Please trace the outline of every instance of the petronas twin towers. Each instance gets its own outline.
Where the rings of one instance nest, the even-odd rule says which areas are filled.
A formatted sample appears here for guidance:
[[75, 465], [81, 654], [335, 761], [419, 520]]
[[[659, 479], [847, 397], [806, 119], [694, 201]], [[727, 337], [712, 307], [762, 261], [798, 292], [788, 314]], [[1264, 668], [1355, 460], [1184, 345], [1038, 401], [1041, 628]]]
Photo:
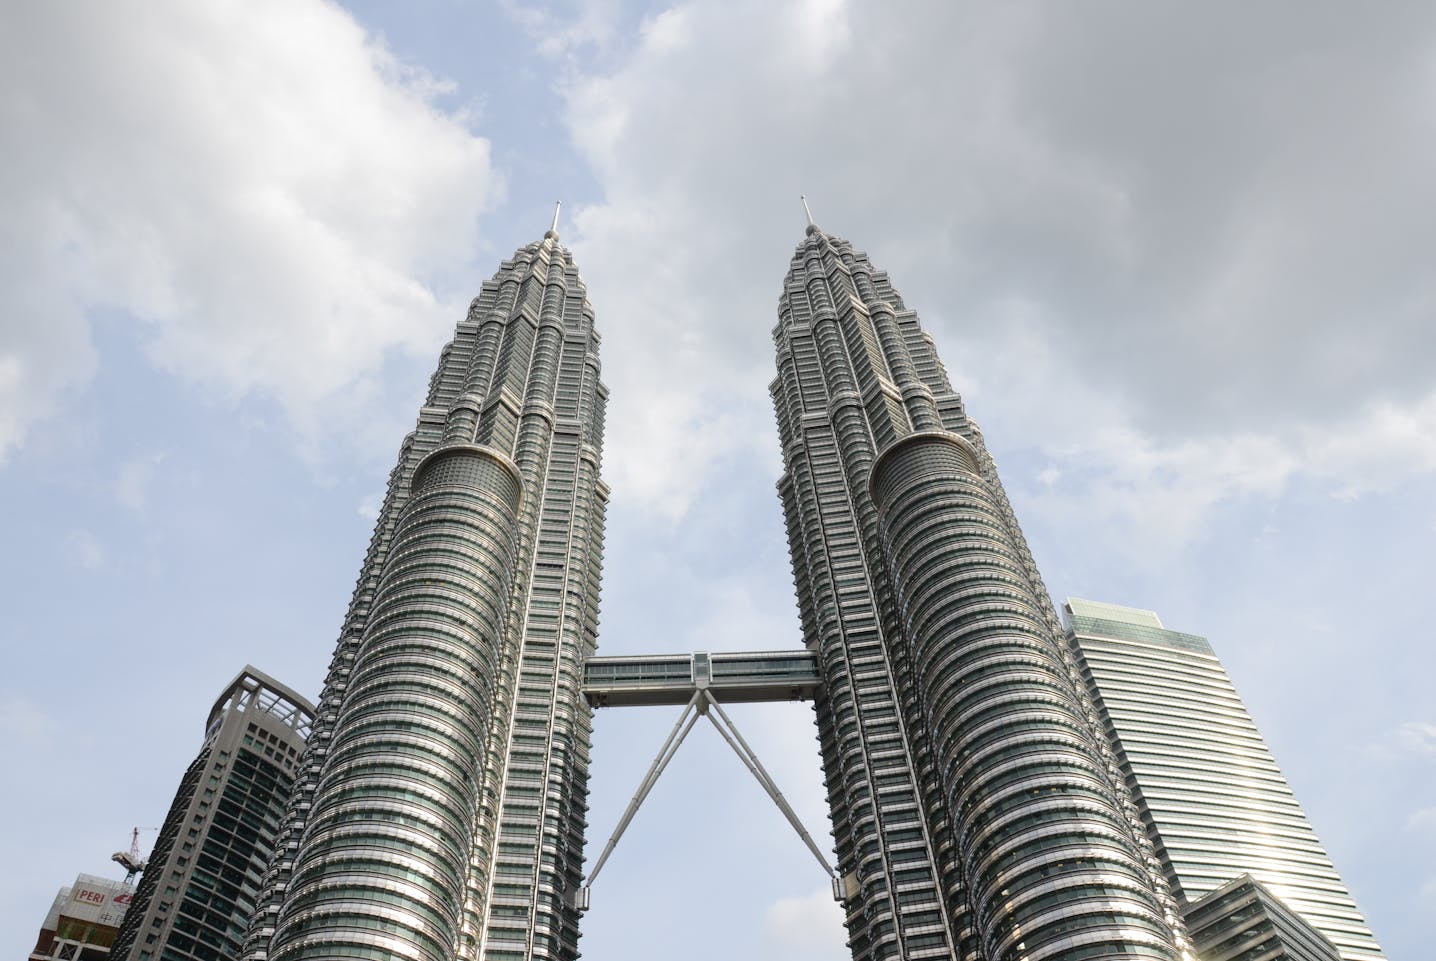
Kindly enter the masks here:
[[[806, 654], [814, 698], [850, 949], [855, 959], [1181, 959], [1188, 946], [1175, 904], [987, 450], [919, 322], [882, 272], [847, 242], [810, 225], [790, 264], [779, 305], [773, 386], [785, 470], [777, 486], [784, 506]], [[578, 958], [591, 717], [583, 667], [595, 650], [606, 488], [599, 474], [605, 406], [593, 312], [572, 258], [552, 230], [501, 264], [443, 351], [415, 430], [404, 440], [318, 707], [318, 716], [245, 950], [248, 961], [347, 958], [489, 961]], [[709, 657], [672, 659], [699, 690], [709, 684]]]
[[506, 959], [577, 957], [578, 915], [571, 896], [581, 882], [591, 720], [579, 690], [582, 662], [595, 648], [606, 488], [599, 476], [606, 389], [600, 381], [593, 312], [571, 257], [553, 232], [520, 250], [486, 284], [443, 352], [415, 429], [403, 443], [318, 707], [316, 720], [244, 956], [289, 961], [309, 958]]
[[954, 392], [930, 340], [883, 273], [849, 243], [810, 226], [789, 267], [775, 331], [778, 375], [772, 386], [786, 470], [778, 485], [785, 510], [805, 643], [818, 654], [824, 686], [816, 710], [854, 957], [1013, 959], [1173, 958], [1184, 944], [1175, 908], [1085, 697], [1059, 623], [978, 430]]

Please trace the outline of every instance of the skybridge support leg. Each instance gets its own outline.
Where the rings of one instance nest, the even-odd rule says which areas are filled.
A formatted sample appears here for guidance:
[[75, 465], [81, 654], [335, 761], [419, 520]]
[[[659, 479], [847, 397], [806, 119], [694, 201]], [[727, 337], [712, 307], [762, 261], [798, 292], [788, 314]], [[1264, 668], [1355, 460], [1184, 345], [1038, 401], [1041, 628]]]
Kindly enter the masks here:
[[575, 906], [580, 910], [588, 910], [592, 885], [639, 808], [699, 718], [706, 715], [720, 735], [725, 740], [783, 814], [829, 877], [836, 901], [845, 901], [843, 885], [821, 850], [806, 830], [769, 773], [704, 684], [696, 689], [660, 750], [583, 885], [575, 893]]
[[736, 727], [717, 702], [705, 691], [700, 691], [714, 712], [708, 714], [709, 719], [724, 739], [748, 768], [797, 832], [805, 844], [831, 879], [836, 879], [834, 870], [804, 827], [771, 777], [761, 763], [756, 754], [742, 737]]
[[695, 692], [682, 713], [633, 797], [588, 877], [578, 892], [578, 907], [585, 911], [588, 906], [590, 888], [635, 814], [699, 717], [706, 709], [704, 702], [705, 692], [701, 690]]

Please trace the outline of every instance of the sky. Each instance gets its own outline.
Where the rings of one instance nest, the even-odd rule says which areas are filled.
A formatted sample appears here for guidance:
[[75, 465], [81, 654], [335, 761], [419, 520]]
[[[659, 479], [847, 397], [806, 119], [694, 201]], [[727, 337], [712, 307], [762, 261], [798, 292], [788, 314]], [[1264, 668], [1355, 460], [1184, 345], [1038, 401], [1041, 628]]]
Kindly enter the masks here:
[[[0, 882], [0, 943], [27, 952], [56, 890], [81, 872], [120, 876], [109, 852], [151, 842], [215, 698], [246, 663], [317, 696], [397, 445], [411, 425], [440, 348], [497, 262], [547, 229], [553, 202], [596, 309], [610, 400], [603, 472], [612, 486], [600, 634], [602, 653], [783, 648], [801, 644], [775, 483], [781, 464], [768, 396], [777, 295], [809, 201], [818, 224], [867, 251], [917, 311], [987, 439], [1053, 598], [1081, 596], [1156, 610], [1170, 628], [1209, 636], [1338, 868], [1393, 961], [1427, 957], [1436, 888], [1436, 646], [1431, 643], [1436, 493], [1436, 11], [1428, 2], [1028, 3], [694, 0], [682, 3], [248, 0], [0, 5], [0, 559], [0, 763], [11, 786], [0, 798], [8, 871]], [[835, 961], [845, 956], [841, 920], [820, 867], [714, 731], [696, 728], [594, 885], [582, 946], [587, 958]], [[595, 717], [589, 845], [599, 850], [678, 712], [608, 709]], [[830, 842], [810, 707], [785, 703], [730, 712], [815, 837]]]

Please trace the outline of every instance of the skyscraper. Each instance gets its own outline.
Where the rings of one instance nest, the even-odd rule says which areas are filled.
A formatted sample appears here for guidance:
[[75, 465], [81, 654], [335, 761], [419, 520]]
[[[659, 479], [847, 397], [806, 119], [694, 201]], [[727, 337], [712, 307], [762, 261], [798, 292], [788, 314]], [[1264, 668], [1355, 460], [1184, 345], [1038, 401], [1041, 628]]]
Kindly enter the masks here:
[[1080, 664], [1171, 887], [1185, 909], [1246, 873], [1333, 943], [1347, 961], [1376, 961], [1384, 956], [1206, 638], [1165, 629], [1155, 612], [1074, 598], [1066, 603], [1068, 640]]
[[273, 853], [277, 825], [286, 808], [295, 774], [314, 715], [314, 706], [287, 687], [248, 666], [223, 691], [207, 716], [201, 749], [184, 774], [117, 937], [112, 955], [119, 961], [229, 961], [237, 956], [248, 921], [255, 908], [262, 878]]
[[1176, 958], [1184, 940], [1180, 919], [1088, 703], [1051, 603], [983, 442], [921, 326], [883, 273], [849, 243], [810, 225], [784, 280], [775, 335], [778, 374], [772, 386], [785, 465], [778, 489], [784, 505], [804, 639], [817, 656], [825, 690], [815, 706], [853, 958], [959, 958], [989, 961], [1100, 958]]
[[606, 391], [601, 383], [593, 312], [571, 256], [551, 229], [542, 240], [520, 248], [484, 286], [442, 353], [414, 431], [404, 441], [337, 646], [262, 904], [246, 940], [245, 957], [290, 961], [321, 957], [467, 959], [576, 958], [591, 716], [579, 693], [581, 663], [595, 644], [606, 487], [598, 476]]
[[[838, 857], [837, 884], [855, 960], [960, 958], [964, 961], [1190, 960], [1173, 873], [1167, 872], [1087, 686], [1077, 648], [1067, 642], [984, 443], [920, 324], [884, 274], [850, 244], [811, 225], [793, 257], [779, 303], [775, 404], [785, 467], [780, 482], [806, 652], [593, 660], [593, 703], [686, 703], [699, 713], [727, 698], [813, 697]], [[553, 230], [500, 265], [443, 351], [415, 430], [404, 441], [338, 644], [244, 953], [247, 961], [400, 957], [417, 961], [516, 961], [578, 957], [590, 721], [582, 669], [595, 647], [606, 487], [598, 476], [605, 404], [592, 311], [573, 260]], [[754, 762], [750, 768], [778, 801], [776, 788]]]

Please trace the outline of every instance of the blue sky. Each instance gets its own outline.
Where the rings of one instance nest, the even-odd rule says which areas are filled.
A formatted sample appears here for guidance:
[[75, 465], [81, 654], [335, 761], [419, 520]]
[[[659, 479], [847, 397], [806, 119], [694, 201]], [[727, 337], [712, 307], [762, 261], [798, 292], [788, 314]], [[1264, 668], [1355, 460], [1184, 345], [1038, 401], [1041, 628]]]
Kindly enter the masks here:
[[[819, 223], [868, 251], [918, 311], [987, 437], [1051, 591], [1157, 609], [1169, 626], [1210, 637], [1374, 931], [1393, 959], [1419, 959], [1436, 903], [1436, 655], [1429, 641], [1436, 516], [1436, 185], [1436, 15], [1428, 3], [1388, 3], [1358, 18], [1346, 4], [1002, 4], [803, 2], [352, 3], [12, 3], [0, 12], [0, 543], [0, 749], [10, 788], [0, 803], [10, 870], [0, 885], [0, 927], [11, 952], [27, 949], [56, 889], [81, 871], [106, 874], [133, 826], [158, 825], [219, 690], [246, 662], [316, 694], [390, 466], [444, 340], [498, 260], [545, 230], [554, 200], [598, 314], [611, 404], [604, 473], [613, 487], [600, 640], [603, 652], [791, 647], [800, 643], [777, 501], [778, 447], [766, 394], [777, 293], [810, 196]], [[714, 732], [698, 728], [652, 795], [595, 886], [583, 944], [589, 958], [843, 958], [840, 921], [818, 866]], [[605, 711], [596, 718], [590, 843], [602, 844], [674, 718], [669, 713]], [[810, 712], [784, 704], [733, 713], [815, 836], [827, 829]]]

